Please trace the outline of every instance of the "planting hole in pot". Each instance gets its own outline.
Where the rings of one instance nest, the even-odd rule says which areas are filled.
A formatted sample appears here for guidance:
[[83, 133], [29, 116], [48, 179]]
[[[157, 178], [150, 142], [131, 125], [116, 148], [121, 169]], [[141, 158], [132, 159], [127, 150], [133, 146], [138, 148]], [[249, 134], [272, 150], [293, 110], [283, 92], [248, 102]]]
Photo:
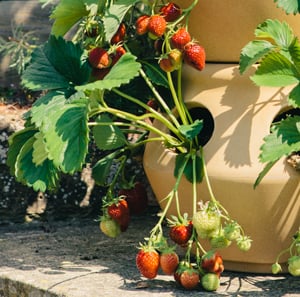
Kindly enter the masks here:
[[[200, 146], [202, 146], [206, 145], [211, 138], [214, 130], [214, 120], [212, 115], [208, 109], [207, 108], [198, 106], [199, 107], [194, 107], [189, 109], [190, 114], [193, 120], [194, 121], [198, 119], [199, 120], [203, 120], [203, 127], [199, 135], [198, 136], [198, 141]], [[179, 121], [180, 123], [180, 119], [178, 119]]]
[[300, 116], [300, 108], [293, 108], [291, 109], [284, 109], [279, 112], [275, 117], [272, 123], [273, 124], [278, 122], [288, 117], [289, 116], [293, 117], [294, 116]]

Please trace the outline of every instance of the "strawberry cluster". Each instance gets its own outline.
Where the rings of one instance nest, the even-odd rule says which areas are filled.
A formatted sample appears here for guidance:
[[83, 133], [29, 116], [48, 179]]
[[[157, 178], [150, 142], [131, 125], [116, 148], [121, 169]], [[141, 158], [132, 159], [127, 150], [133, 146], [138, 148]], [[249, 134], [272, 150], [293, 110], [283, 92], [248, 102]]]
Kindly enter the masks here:
[[160, 46], [159, 50], [161, 53], [159, 60], [159, 65], [162, 70], [166, 72], [171, 72], [180, 68], [183, 60], [187, 64], [200, 71], [204, 69], [206, 56], [204, 48], [191, 38], [191, 36], [185, 27], [178, 26], [177, 22], [182, 14], [182, 9], [176, 4], [171, 2], [161, 7], [158, 14], [152, 15], [143, 15], [138, 18], [136, 22], [136, 34], [141, 35], [148, 34], [148, 38], [155, 40]]

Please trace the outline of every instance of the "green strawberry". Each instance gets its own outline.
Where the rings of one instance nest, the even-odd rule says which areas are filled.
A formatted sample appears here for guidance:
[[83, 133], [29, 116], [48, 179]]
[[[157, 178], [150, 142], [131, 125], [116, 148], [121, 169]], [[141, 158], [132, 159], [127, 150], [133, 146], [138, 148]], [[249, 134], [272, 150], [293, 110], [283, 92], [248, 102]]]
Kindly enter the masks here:
[[296, 276], [300, 276], [300, 256], [293, 256], [288, 259], [288, 270], [291, 275]]
[[252, 240], [247, 236], [240, 236], [237, 240], [237, 244], [238, 248], [242, 251], [248, 251], [251, 247]]
[[106, 235], [113, 238], [117, 237], [121, 232], [121, 230], [119, 225], [116, 221], [111, 218], [105, 217], [101, 217], [100, 224], [99, 226], [101, 231]]
[[229, 241], [233, 241], [238, 239], [239, 238], [241, 234], [241, 230], [239, 224], [235, 222], [231, 222], [227, 224], [226, 224], [224, 228], [224, 235]]
[[219, 288], [220, 284], [220, 280], [218, 275], [214, 273], [208, 273], [203, 276], [202, 276], [201, 280], [201, 284], [203, 288], [207, 291], [215, 291]]
[[210, 243], [212, 248], [214, 249], [218, 249], [225, 248], [231, 245], [231, 241], [226, 238], [223, 233], [222, 231], [221, 233], [214, 236], [210, 238]]

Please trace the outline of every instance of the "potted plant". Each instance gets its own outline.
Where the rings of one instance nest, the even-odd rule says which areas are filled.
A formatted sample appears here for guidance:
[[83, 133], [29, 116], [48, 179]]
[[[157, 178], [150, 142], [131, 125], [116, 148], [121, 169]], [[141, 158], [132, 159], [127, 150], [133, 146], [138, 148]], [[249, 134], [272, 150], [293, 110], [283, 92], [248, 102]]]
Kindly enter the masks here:
[[[209, 110], [205, 105], [194, 102], [183, 88], [189, 88], [188, 81], [198, 76], [205, 67], [206, 51], [190, 34], [189, 19], [197, 4], [197, 0], [181, 6], [172, 2], [123, 0], [115, 1], [79, 1], [75, 3], [63, 0], [58, 3], [52, 14], [54, 20], [51, 35], [46, 43], [35, 49], [22, 77], [24, 87], [44, 93], [34, 104], [26, 116], [25, 128], [11, 136], [7, 162], [17, 180], [42, 192], [53, 189], [59, 185], [60, 172], [71, 174], [82, 169], [89, 160], [89, 146], [94, 145], [105, 154], [92, 165], [92, 174], [95, 182], [107, 188], [107, 193], [103, 200], [100, 222], [100, 229], [110, 237], [115, 237], [128, 228], [131, 215], [143, 212], [134, 208], [140, 201], [145, 207], [145, 192], [137, 190], [137, 180], [127, 177], [128, 161], [141, 153], [145, 145], [144, 165], [149, 178], [152, 164], [146, 156], [172, 157], [172, 167], [165, 172], [173, 178], [162, 197], [150, 179], [162, 207], [158, 221], [142, 244], [136, 258], [137, 266], [144, 277], [155, 278], [159, 267], [167, 274], [173, 274], [178, 283], [188, 289], [196, 288], [200, 282], [205, 290], [216, 290], [219, 284], [219, 278], [224, 269], [222, 257], [217, 250], [236, 244], [242, 252], [250, 250], [252, 240], [244, 232], [244, 228], [231, 213], [236, 205], [225, 205], [214, 192], [220, 190], [208, 168], [213, 156], [207, 149], [214, 138], [216, 120], [220, 115]], [[185, 247], [184, 257], [180, 260], [174, 249], [178, 245]], [[167, 220], [169, 227], [169, 236], [165, 235], [164, 224]], [[206, 75], [204, 81], [203, 90], [210, 86]], [[114, 177], [109, 181], [111, 169], [116, 168]], [[209, 75], [214, 73], [217, 67], [208, 69]], [[183, 188], [188, 189], [188, 194], [183, 193]], [[144, 193], [137, 198], [137, 192]], [[65, 34], [76, 32], [71, 36]], [[136, 194], [130, 195], [129, 190]]]

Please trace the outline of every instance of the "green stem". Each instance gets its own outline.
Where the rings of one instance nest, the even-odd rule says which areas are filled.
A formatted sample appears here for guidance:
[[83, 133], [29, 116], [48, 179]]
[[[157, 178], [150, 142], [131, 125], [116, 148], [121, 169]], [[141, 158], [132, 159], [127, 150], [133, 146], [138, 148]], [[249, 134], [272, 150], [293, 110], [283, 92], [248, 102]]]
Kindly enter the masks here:
[[196, 213], [197, 209], [197, 178], [196, 173], [197, 175], [196, 168], [196, 156], [194, 152], [192, 155], [193, 172], [193, 216]]

